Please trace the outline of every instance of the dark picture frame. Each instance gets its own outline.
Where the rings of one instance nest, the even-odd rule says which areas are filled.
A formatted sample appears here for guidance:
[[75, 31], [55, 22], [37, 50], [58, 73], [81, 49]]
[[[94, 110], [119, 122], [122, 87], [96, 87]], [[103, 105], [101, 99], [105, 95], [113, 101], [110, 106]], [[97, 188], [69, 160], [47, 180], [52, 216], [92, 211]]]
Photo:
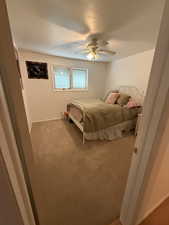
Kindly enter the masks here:
[[26, 65], [28, 74], [28, 78], [31, 79], [48, 79], [48, 72], [47, 63], [36, 62], [30, 61], [26, 61]]

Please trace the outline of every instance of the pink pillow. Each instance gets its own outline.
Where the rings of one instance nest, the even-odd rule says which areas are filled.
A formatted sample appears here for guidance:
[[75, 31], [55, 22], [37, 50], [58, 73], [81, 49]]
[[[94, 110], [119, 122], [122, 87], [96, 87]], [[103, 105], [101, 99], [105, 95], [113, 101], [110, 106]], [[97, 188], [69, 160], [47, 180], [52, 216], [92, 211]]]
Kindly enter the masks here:
[[111, 93], [107, 96], [107, 100], [106, 98], [105, 103], [110, 104], [115, 104], [115, 103], [117, 99], [120, 95], [119, 93]]
[[125, 106], [125, 107], [130, 108], [139, 107], [140, 106], [134, 99], [130, 98], [128, 102]]

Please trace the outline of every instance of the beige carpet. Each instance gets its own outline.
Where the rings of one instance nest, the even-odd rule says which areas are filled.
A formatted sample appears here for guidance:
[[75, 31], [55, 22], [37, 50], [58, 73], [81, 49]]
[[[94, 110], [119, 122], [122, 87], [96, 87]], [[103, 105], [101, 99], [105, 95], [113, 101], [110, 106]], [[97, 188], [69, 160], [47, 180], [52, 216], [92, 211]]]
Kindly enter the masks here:
[[33, 158], [30, 163], [31, 167], [31, 173], [32, 185], [35, 199], [38, 210], [41, 225], [107, 225], [112, 223], [119, 215], [121, 204], [126, 182], [131, 158], [132, 151], [134, 144], [134, 136], [127, 137], [110, 142], [92, 141], [82, 144], [82, 134], [74, 125], [64, 121], [59, 120], [33, 124], [32, 133], [33, 152], [32, 154]]

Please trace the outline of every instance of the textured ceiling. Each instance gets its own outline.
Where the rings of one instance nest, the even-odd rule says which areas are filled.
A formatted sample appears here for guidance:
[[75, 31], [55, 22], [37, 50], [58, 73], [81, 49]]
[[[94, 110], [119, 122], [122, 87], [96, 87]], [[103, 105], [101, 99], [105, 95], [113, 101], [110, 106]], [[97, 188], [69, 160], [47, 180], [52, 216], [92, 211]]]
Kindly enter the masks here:
[[82, 59], [86, 59], [86, 55], [82, 51], [82, 47], [87, 43], [84, 41], [96, 33], [99, 38], [109, 41], [109, 45], [105, 48], [118, 52], [115, 56], [107, 57], [105, 56], [100, 58], [101, 61], [111, 61], [113, 57], [120, 58], [150, 49], [155, 47], [155, 45], [159, 29], [160, 21], [165, 0], [82, 0], [7, 0], [7, 4], [9, 17], [13, 35], [16, 43], [19, 48], [31, 50], [59, 56]]

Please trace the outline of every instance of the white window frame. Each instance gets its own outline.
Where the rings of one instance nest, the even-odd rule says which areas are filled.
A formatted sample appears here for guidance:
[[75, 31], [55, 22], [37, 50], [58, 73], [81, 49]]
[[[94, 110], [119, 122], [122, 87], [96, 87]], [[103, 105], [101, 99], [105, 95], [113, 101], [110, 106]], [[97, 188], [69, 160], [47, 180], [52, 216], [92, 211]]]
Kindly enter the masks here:
[[[54, 91], [61, 92], [66, 92], [81, 91], [88, 91], [88, 70], [87, 68], [77, 67], [68, 67], [60, 65], [59, 66], [55, 65], [53, 65], [52, 68], [52, 86]], [[60, 89], [62, 88], [56, 88], [55, 85], [55, 73], [54, 68], [68, 69], [66, 70], [70, 71], [70, 75], [69, 73], [70, 79], [70, 88], [65, 89], [67, 88]], [[72, 70], [85, 70], [86, 72], [86, 88], [73, 88], [72, 85]]]

